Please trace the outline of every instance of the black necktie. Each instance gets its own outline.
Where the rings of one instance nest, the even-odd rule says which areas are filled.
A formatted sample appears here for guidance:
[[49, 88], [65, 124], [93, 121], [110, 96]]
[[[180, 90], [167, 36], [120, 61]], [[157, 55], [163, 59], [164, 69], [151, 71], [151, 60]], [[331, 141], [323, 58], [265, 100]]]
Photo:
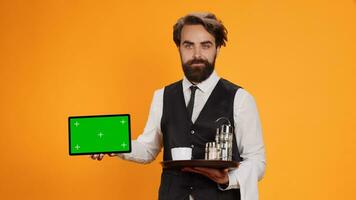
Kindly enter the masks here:
[[195, 92], [198, 87], [194, 85], [193, 84], [190, 88], [191, 90], [191, 94], [189, 102], [187, 108], [188, 115], [188, 119], [191, 120], [193, 109], [195, 96]]

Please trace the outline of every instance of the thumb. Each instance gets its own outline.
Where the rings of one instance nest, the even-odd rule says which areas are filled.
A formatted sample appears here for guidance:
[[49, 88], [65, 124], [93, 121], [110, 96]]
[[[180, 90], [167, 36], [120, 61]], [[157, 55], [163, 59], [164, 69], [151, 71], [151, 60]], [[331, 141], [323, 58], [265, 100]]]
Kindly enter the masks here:
[[117, 156], [117, 153], [109, 153], [109, 156], [112, 157]]

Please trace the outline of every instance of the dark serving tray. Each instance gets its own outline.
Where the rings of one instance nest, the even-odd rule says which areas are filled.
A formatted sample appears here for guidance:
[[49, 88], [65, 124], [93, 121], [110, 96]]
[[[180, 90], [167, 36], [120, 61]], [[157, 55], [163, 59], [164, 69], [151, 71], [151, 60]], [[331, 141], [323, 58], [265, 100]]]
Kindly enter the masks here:
[[162, 167], [165, 168], [173, 168], [177, 169], [185, 167], [203, 167], [220, 169], [229, 168], [236, 168], [239, 166], [239, 162], [233, 161], [212, 160], [210, 160], [198, 159], [196, 160], [177, 160], [165, 161], [161, 162]]

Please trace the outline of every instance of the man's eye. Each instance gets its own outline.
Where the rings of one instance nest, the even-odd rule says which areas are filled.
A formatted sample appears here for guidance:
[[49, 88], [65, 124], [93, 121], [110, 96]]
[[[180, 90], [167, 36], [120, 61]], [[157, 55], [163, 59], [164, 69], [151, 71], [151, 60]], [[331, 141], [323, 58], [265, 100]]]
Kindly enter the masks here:
[[189, 49], [193, 47], [192, 46], [191, 44], [187, 44], [185, 45], [184, 46], [184, 47]]
[[211, 47], [211, 45], [209, 44], [204, 44], [201, 46], [205, 49], [207, 49]]

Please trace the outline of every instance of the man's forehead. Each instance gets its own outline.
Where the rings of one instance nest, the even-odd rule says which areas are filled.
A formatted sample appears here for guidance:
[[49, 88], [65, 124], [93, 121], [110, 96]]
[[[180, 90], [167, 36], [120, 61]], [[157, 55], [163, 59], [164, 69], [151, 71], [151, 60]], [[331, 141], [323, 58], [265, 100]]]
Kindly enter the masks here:
[[188, 41], [196, 43], [207, 41], [215, 42], [215, 40], [214, 36], [207, 31], [205, 29], [202, 25], [184, 25], [182, 29], [181, 36], [181, 42]]

